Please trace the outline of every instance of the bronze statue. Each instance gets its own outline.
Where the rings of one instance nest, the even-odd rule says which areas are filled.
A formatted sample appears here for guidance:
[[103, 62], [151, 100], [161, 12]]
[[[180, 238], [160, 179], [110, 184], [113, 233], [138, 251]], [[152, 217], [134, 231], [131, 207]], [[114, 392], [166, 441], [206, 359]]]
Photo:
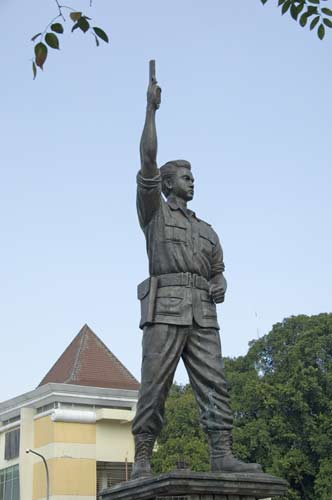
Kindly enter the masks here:
[[140, 145], [141, 168], [137, 176], [137, 208], [139, 221], [145, 236], [149, 261], [149, 277], [138, 286], [138, 297], [141, 302], [141, 319], [140, 326], [143, 330], [143, 348], [141, 386], [136, 414], [133, 424], [133, 432], [135, 443], [135, 460], [131, 479], [151, 476], [150, 460], [154, 443], [163, 425], [164, 403], [172, 383], [177, 364], [182, 356], [199, 408], [200, 422], [207, 435], [210, 449], [211, 470], [215, 472], [261, 472], [260, 464], [247, 464], [236, 459], [232, 453], [232, 416], [222, 362], [216, 303], [223, 303], [227, 285], [223, 275], [224, 269], [223, 255], [218, 236], [210, 225], [197, 217], [195, 213], [187, 208], [187, 204], [194, 197], [194, 179], [189, 162], [184, 160], [169, 161], [158, 170], [157, 163], [157, 138], [155, 122], [155, 114], [161, 103], [161, 90], [156, 81], [154, 61], [150, 61], [150, 80], [147, 95], [146, 117]]

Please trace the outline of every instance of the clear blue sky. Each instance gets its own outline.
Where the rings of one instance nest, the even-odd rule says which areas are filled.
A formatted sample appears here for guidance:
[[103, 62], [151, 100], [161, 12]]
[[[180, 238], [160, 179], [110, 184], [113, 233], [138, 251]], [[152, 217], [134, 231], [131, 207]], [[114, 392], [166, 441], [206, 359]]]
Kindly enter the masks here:
[[[1, 338], [0, 401], [33, 389], [86, 322], [139, 379], [141, 333], [138, 327], [139, 311], [135, 285], [148, 275], [144, 239], [137, 222], [135, 207], [135, 177], [139, 164], [138, 146], [143, 123], [149, 58], [157, 59], [157, 77], [163, 90], [161, 107], [158, 113], [159, 163], [176, 158], [190, 159], [196, 180], [196, 194], [190, 208], [214, 226], [223, 244], [229, 289], [225, 304], [218, 307], [224, 356], [244, 355], [249, 341], [270, 331], [273, 324], [290, 315], [331, 312], [332, 285], [331, 186], [331, 84], [332, 70], [330, 33], [324, 42], [280, 13], [272, 0], [264, 8], [258, 0], [227, 2], [218, 0], [114, 1], [94, 0], [92, 10], [87, 0], [67, 0], [70, 5], [89, 11], [92, 18], [110, 34], [110, 44], [96, 48], [92, 38], [77, 32], [63, 36], [60, 52], [52, 51], [42, 74], [32, 81], [31, 65], [32, 49], [31, 36], [43, 28], [56, 11], [54, 0], [1, 0], [0, 8], [2, 30], [0, 95], [1, 103], [0, 219], [1, 224], [0, 277]], [[175, 379], [185, 383], [184, 370], [180, 368]]]

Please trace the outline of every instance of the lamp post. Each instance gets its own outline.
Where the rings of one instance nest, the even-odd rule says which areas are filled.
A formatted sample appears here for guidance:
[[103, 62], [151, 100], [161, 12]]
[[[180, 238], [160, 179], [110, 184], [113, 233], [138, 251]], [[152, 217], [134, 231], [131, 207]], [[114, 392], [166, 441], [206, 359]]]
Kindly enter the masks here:
[[31, 453], [41, 458], [43, 461], [45, 467], [46, 477], [46, 500], [49, 500], [50, 489], [49, 472], [48, 466], [45, 457], [41, 454], [31, 449], [27, 449], [26, 451], [27, 455], [29, 453]]

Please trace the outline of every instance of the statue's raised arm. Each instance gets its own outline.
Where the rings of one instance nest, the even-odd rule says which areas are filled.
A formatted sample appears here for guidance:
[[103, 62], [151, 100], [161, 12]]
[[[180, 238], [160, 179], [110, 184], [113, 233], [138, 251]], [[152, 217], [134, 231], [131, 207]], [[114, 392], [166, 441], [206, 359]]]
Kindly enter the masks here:
[[147, 105], [145, 122], [140, 144], [141, 170], [141, 175], [145, 178], [152, 178], [159, 174], [157, 164], [157, 137], [155, 119], [155, 114], [160, 105], [161, 99], [161, 90], [157, 83], [155, 72], [155, 61], [151, 60], [149, 64], [150, 71], [149, 72], [149, 84], [147, 94]]

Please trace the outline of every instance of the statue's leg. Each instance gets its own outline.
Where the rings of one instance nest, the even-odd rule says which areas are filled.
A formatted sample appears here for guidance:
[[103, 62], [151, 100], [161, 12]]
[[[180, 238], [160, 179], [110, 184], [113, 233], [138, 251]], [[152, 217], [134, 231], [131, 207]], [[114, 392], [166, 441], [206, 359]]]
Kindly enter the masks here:
[[[141, 387], [139, 393], [136, 415], [133, 422], [132, 430], [135, 442], [135, 462], [131, 478], [144, 477], [151, 475], [150, 461], [154, 442], [162, 427], [163, 423], [165, 401], [173, 380], [174, 374], [186, 340], [185, 327], [179, 327], [175, 325], [155, 324], [144, 328], [142, 346]], [[179, 329], [184, 331], [179, 335]]]
[[217, 329], [201, 328], [194, 323], [191, 334], [188, 337], [187, 342], [182, 355], [197, 402], [199, 406], [201, 425], [206, 432], [213, 431], [231, 430], [233, 421], [232, 412], [230, 408], [230, 401], [224, 371], [221, 353], [221, 347], [219, 333]]
[[197, 325], [194, 325], [182, 355], [199, 408], [201, 425], [207, 434], [210, 450], [211, 470], [215, 472], [225, 471], [236, 472], [261, 472], [260, 464], [247, 464], [235, 458], [232, 452], [232, 424], [233, 420], [221, 354], [221, 349], [219, 333], [217, 329], [201, 328]]

